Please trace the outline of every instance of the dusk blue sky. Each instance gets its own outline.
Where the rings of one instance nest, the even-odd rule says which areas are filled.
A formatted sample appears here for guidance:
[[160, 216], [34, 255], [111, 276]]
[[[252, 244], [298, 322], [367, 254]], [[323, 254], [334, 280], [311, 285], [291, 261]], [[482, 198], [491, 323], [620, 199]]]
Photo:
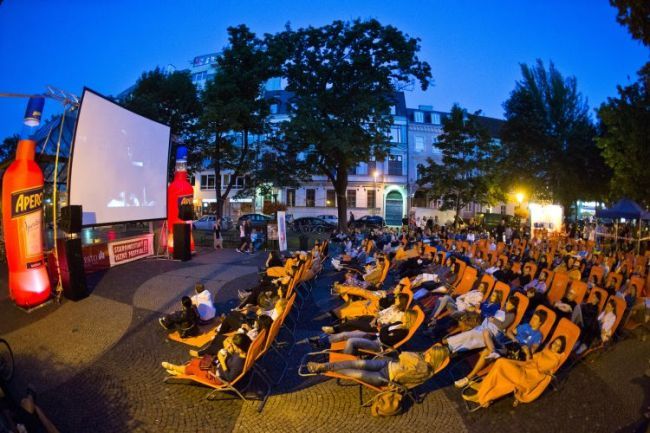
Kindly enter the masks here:
[[[485, 115], [503, 118], [502, 106], [520, 76], [519, 63], [533, 63], [538, 58], [552, 60], [563, 75], [575, 75], [579, 89], [587, 98], [592, 109], [616, 93], [616, 84], [628, 84], [636, 79], [636, 72], [648, 59], [648, 50], [630, 37], [627, 31], [615, 21], [615, 11], [606, 0], [562, 1], [451, 1], [447, 0], [417, 1], [328, 1], [116, 0], [5, 0], [0, 7], [0, 92], [42, 92], [48, 83], [80, 95], [84, 85], [107, 95], [118, 93], [133, 84], [143, 71], [169, 64], [185, 69], [194, 56], [217, 51], [227, 43], [227, 26], [245, 23], [258, 34], [281, 31], [288, 21], [295, 27], [326, 24], [336, 19], [374, 18], [421, 39], [421, 58], [431, 64], [435, 85], [426, 92], [416, 91], [406, 93], [407, 106], [430, 105], [446, 112], [455, 101], [472, 111], [482, 109]], [[26, 101], [0, 98], [0, 139], [20, 130]], [[56, 102], [47, 101], [45, 116], [61, 111]]]

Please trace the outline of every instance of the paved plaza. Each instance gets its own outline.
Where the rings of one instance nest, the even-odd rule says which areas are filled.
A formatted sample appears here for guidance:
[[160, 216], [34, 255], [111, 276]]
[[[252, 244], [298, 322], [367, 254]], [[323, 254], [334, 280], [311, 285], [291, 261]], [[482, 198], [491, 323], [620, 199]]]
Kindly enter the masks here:
[[[38, 401], [62, 432], [298, 432], [484, 432], [633, 432], [650, 404], [650, 378], [643, 373], [649, 368], [650, 343], [633, 334], [619, 342], [612, 349], [571, 370], [559, 391], [548, 390], [537, 402], [512, 408], [512, 397], [501, 400], [488, 409], [473, 413], [467, 413], [459, 393], [451, 384], [449, 368], [421, 389], [426, 395], [423, 403], [412, 406], [401, 416], [383, 419], [373, 418], [368, 409], [358, 407], [358, 387], [341, 387], [332, 380], [299, 378], [296, 370], [300, 357], [309, 349], [309, 345], [297, 345], [291, 356], [291, 366], [281, 385], [274, 389], [262, 413], [257, 413], [257, 403], [237, 400], [205, 401], [207, 389], [195, 386], [163, 384], [164, 373], [160, 361], [182, 362], [188, 359], [187, 347], [167, 340], [157, 320], [161, 314], [177, 308], [181, 295], [191, 293], [195, 282], [201, 281], [213, 292], [219, 310], [225, 311], [235, 305], [238, 289], [253, 285], [265, 257], [264, 252], [250, 257], [230, 250], [201, 250], [192, 261], [183, 263], [163, 260], [143, 260], [89, 276], [92, 295], [79, 302], [64, 301], [61, 305], [52, 304], [28, 314], [15, 307], [8, 298], [0, 299], [0, 337], [7, 339], [15, 351], [17, 373], [10, 388], [20, 395], [29, 383], [38, 392]], [[336, 274], [327, 267], [315, 286], [313, 296], [301, 311], [298, 338], [315, 335], [327, 319], [317, 319], [335, 303], [328, 293]], [[410, 348], [419, 349], [432, 343], [423, 337], [417, 337]], [[272, 358], [261, 360], [269, 370], [276, 366]]]

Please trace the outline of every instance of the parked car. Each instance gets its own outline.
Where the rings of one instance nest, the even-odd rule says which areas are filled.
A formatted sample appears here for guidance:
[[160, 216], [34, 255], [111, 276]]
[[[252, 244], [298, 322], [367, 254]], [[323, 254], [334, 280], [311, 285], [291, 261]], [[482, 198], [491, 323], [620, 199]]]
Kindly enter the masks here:
[[319, 218], [326, 222], [331, 224], [335, 226], [338, 226], [338, 216], [334, 215], [320, 215], [316, 217]]
[[[214, 224], [216, 220], [216, 215], [205, 215], [197, 220], [193, 221], [193, 230], [212, 230]], [[221, 223], [222, 231], [227, 231], [231, 229], [233, 225], [232, 218], [227, 216], [223, 216]]]
[[299, 232], [315, 232], [319, 233], [326, 232], [330, 231], [336, 228], [336, 226], [327, 222], [320, 218], [314, 217], [300, 217], [302, 218], [297, 218], [293, 221], [292, 226], [293, 230]]
[[366, 215], [350, 223], [350, 228], [368, 229], [381, 228], [386, 225], [383, 217], [374, 215]]
[[253, 228], [261, 228], [265, 227], [268, 223], [273, 221], [272, 217], [267, 215], [254, 213], [256, 214], [245, 214], [239, 217], [237, 227], [241, 226], [244, 221], [249, 220], [252, 224]]

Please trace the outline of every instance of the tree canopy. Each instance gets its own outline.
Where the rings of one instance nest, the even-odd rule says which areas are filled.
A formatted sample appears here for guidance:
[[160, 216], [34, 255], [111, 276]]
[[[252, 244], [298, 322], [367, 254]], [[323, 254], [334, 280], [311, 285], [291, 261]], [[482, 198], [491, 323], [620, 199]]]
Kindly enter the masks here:
[[299, 163], [316, 170], [333, 183], [337, 195], [339, 226], [345, 230], [347, 218], [347, 205], [346, 194], [349, 170], [372, 157], [382, 159], [388, 154], [390, 146], [389, 131], [392, 120], [388, 112], [394, 92], [416, 79], [425, 91], [431, 79], [430, 66], [418, 58], [419, 40], [408, 36], [393, 26], [384, 26], [373, 19], [368, 21], [356, 20], [350, 22], [336, 21], [322, 27], [310, 27], [293, 30], [288, 25], [284, 32], [267, 36], [271, 57], [279, 63], [282, 75], [287, 81], [287, 90], [293, 93], [292, 112], [288, 121], [279, 126], [280, 145], [275, 148], [284, 155], [281, 159], [291, 161], [290, 155], [301, 155]]
[[610, 4], [617, 8], [617, 21], [622, 25], [626, 26], [633, 38], [640, 40], [646, 45], [650, 45], [650, 3], [646, 0], [610, 0]]
[[[217, 215], [222, 216], [224, 202], [234, 185], [237, 177], [246, 175], [256, 158], [249, 140], [251, 134], [260, 135], [267, 132], [268, 103], [262, 96], [263, 84], [275, 74], [268, 56], [264, 42], [260, 39], [244, 25], [228, 28], [229, 42], [218, 57], [214, 77], [207, 82], [201, 98], [204, 110], [199, 123], [203, 133], [202, 143], [197, 150], [198, 158], [202, 164], [206, 159], [215, 173], [215, 184], [217, 203]], [[227, 184], [222, 188], [221, 173], [228, 170], [232, 173]]]
[[650, 164], [650, 63], [639, 72], [639, 80], [631, 85], [624, 87], [618, 85], [618, 97], [611, 97], [599, 107], [598, 114], [601, 121], [602, 133], [598, 140], [598, 145], [602, 150], [606, 163], [612, 168], [613, 174], [611, 185], [612, 193], [617, 197], [625, 196], [633, 199], [648, 206], [650, 202], [650, 172], [648, 168]]
[[440, 164], [430, 158], [427, 161], [429, 165], [418, 167], [420, 178], [417, 183], [423, 187], [428, 194], [441, 198], [443, 203], [442, 210], [454, 209], [458, 218], [461, 209], [470, 203], [491, 204], [499, 197], [498, 189], [495, 182], [496, 168], [494, 161], [499, 149], [486, 128], [481, 125], [478, 118], [480, 111], [476, 112], [472, 115], [458, 105], [454, 105], [449, 115], [443, 119], [443, 133], [439, 136], [436, 145], [442, 152], [442, 159]]
[[564, 78], [551, 62], [547, 70], [539, 59], [534, 66], [521, 65], [522, 79], [517, 82], [509, 98], [504, 104], [506, 121], [502, 129], [503, 157], [501, 161], [502, 180], [506, 189], [523, 188], [530, 190], [536, 199], [551, 199], [568, 207], [577, 199], [602, 199], [606, 192], [604, 187], [607, 183], [608, 171], [595, 144], [596, 130], [590, 118], [587, 103], [577, 88], [577, 80], [573, 77]]

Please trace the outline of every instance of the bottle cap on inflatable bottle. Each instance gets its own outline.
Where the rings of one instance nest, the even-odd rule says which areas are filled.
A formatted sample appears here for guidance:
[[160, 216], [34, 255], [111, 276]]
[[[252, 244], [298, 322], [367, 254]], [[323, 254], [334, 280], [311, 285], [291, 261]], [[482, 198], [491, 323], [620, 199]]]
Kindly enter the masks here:
[[187, 148], [183, 146], [179, 147], [178, 146], [176, 153], [176, 159], [177, 161], [181, 160], [186, 161], [187, 159]]

